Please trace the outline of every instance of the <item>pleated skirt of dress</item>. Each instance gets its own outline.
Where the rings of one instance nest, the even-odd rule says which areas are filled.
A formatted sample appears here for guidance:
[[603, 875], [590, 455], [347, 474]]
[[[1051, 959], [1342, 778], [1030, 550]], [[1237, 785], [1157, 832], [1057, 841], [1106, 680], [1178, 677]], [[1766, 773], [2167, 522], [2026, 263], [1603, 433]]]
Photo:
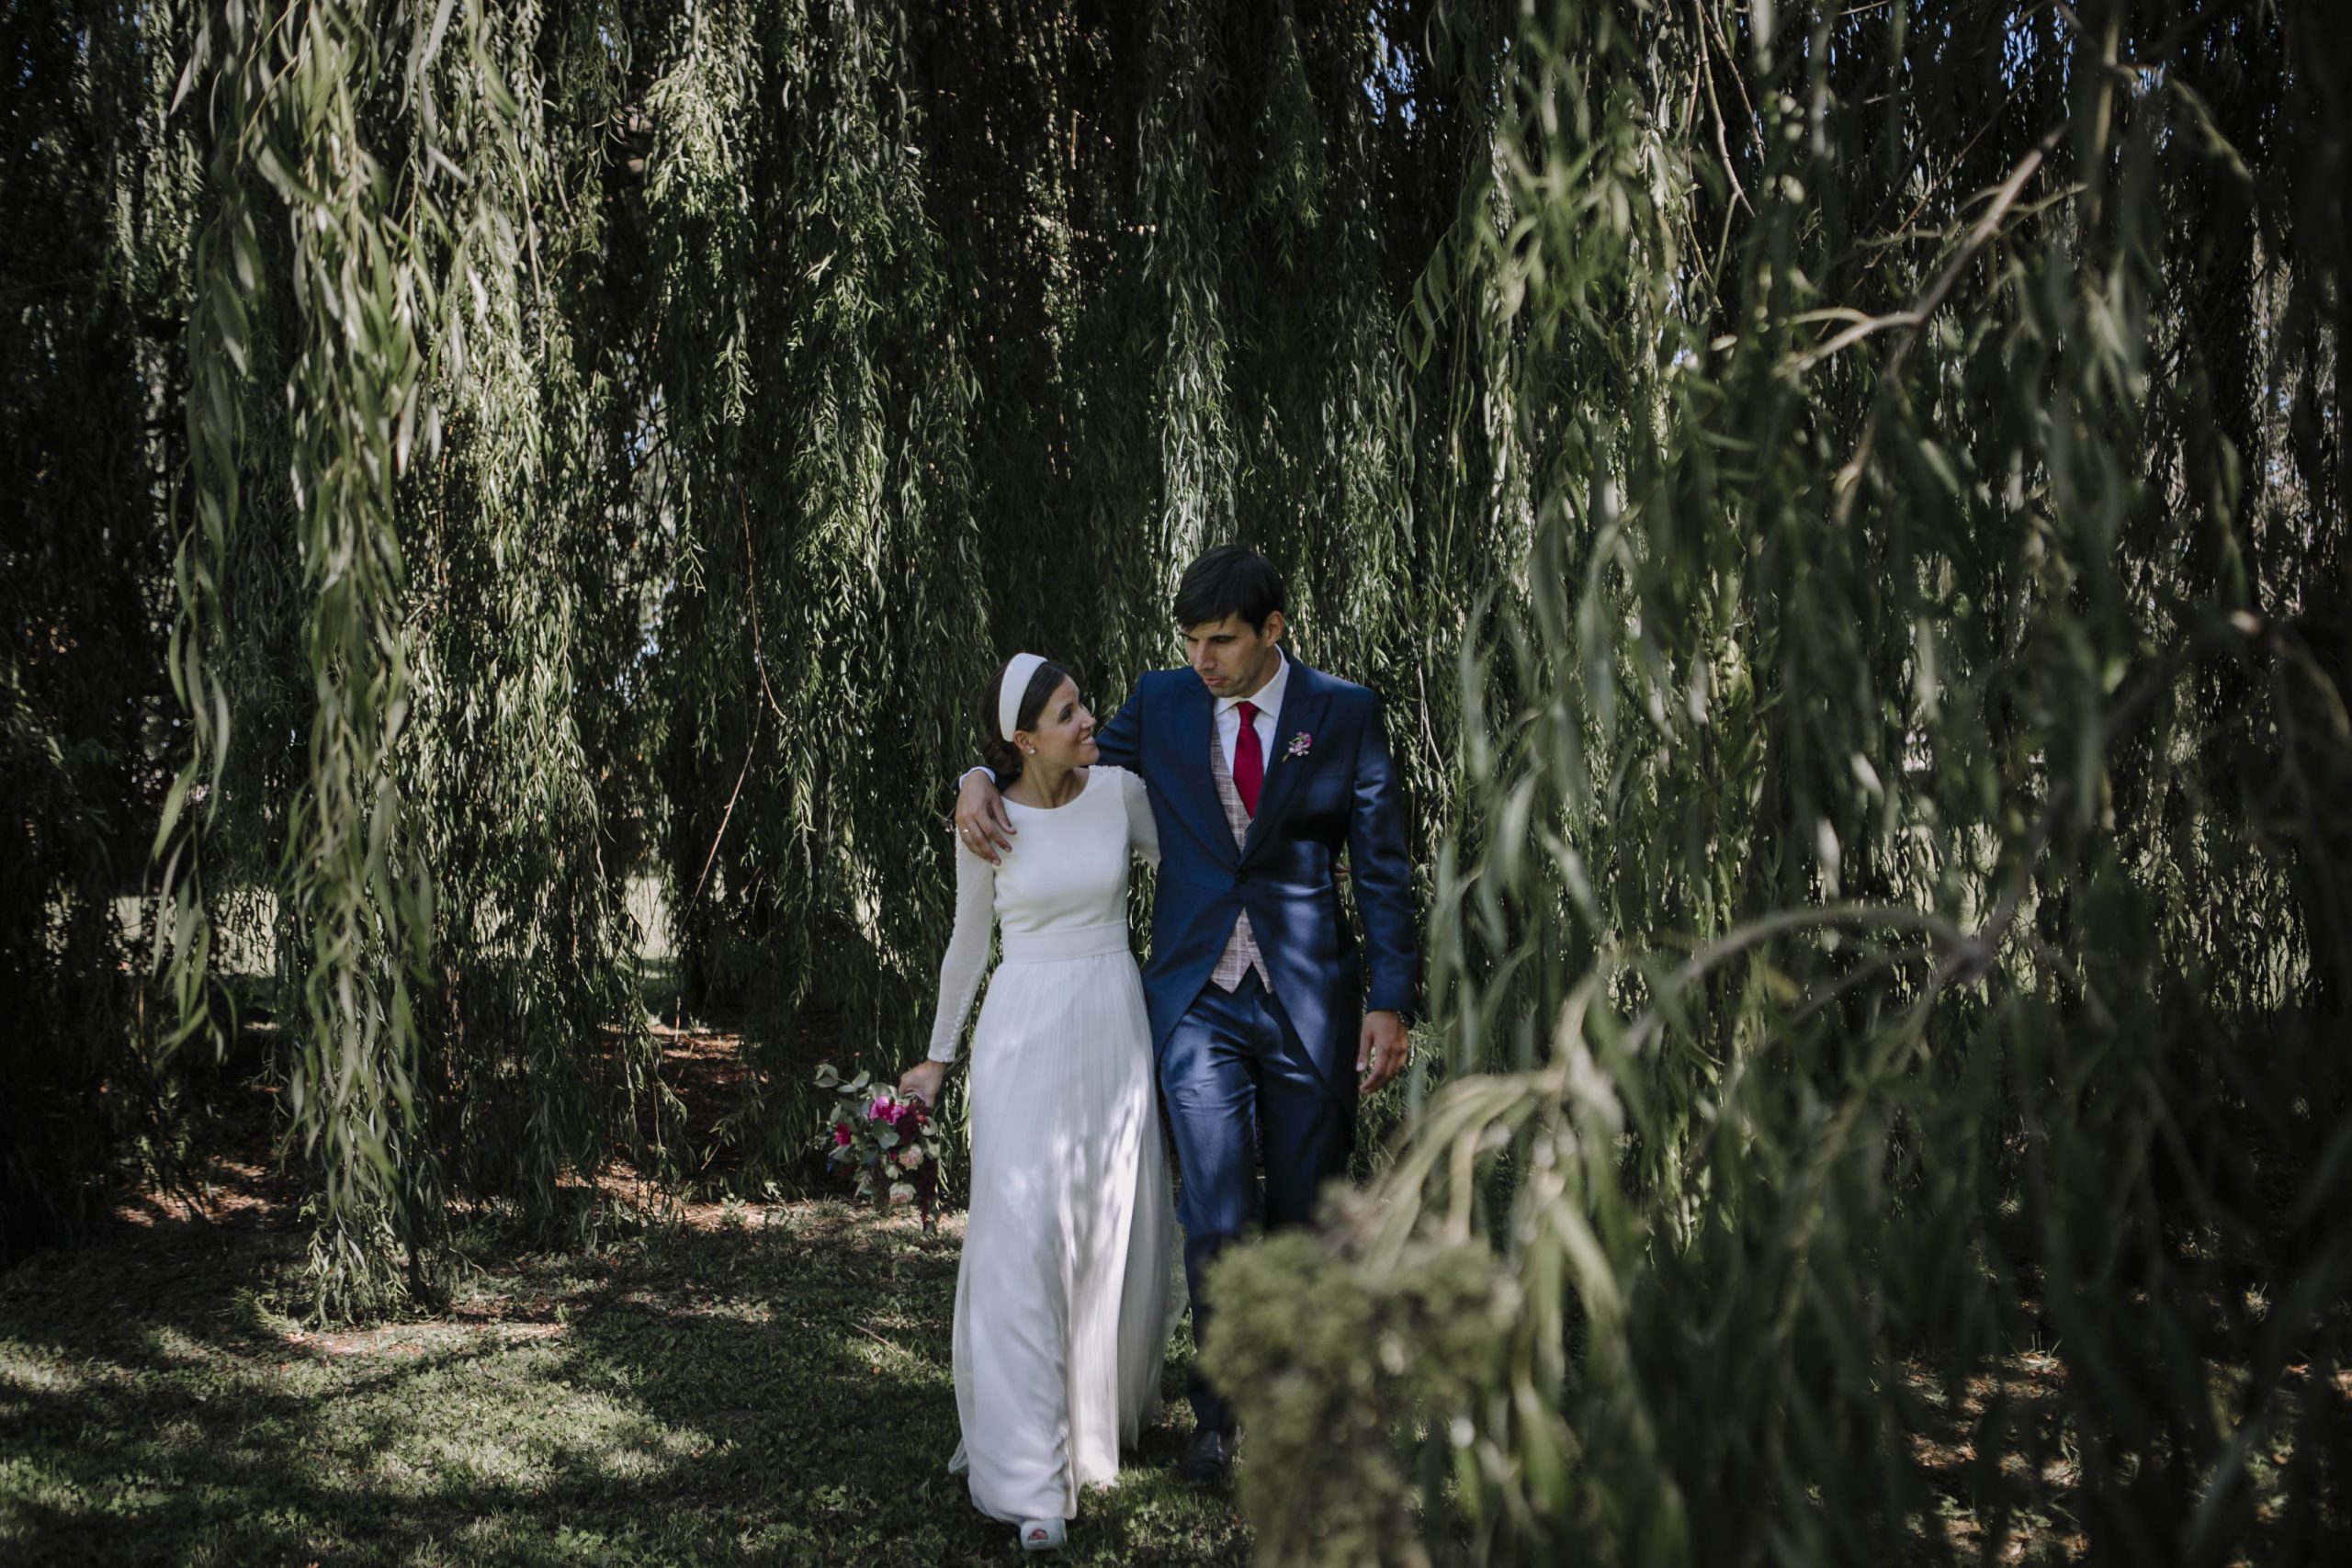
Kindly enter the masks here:
[[972, 1042], [970, 1081], [970, 1202], [956, 1297], [952, 1361], [962, 1437], [951, 1469], [968, 1470], [970, 1496], [980, 1510], [1001, 1520], [1075, 1517], [1079, 1488], [1115, 1479], [1119, 1451], [1158, 1411], [1160, 1373], [1174, 1306], [1175, 1231], [1145, 1003], [1136, 962], [1124, 948], [1118, 953], [1046, 962], [1003, 962], [992, 975]]

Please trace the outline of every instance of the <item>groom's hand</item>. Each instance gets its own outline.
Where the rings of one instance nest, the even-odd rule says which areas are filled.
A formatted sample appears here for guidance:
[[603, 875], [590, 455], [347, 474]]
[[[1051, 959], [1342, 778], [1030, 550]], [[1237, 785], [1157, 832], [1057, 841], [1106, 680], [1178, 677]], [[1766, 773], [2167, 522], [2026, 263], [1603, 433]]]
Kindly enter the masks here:
[[1361, 1079], [1360, 1092], [1369, 1093], [1381, 1088], [1401, 1070], [1407, 1060], [1408, 1043], [1407, 1029], [1398, 1012], [1380, 1010], [1365, 1013], [1360, 1032], [1357, 1068]]
[[956, 831], [962, 844], [992, 864], [999, 863], [1001, 853], [1012, 848], [1012, 840], [1018, 830], [1012, 827], [998, 789], [989, 773], [976, 767], [961, 780], [955, 815]]

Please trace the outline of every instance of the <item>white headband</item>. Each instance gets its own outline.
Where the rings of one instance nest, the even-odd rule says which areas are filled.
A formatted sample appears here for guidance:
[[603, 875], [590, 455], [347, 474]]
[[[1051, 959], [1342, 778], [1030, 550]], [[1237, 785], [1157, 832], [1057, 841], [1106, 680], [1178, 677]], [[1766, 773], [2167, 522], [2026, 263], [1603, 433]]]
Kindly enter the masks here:
[[1037, 669], [1047, 661], [1035, 653], [1022, 652], [1014, 654], [1005, 666], [1001, 679], [998, 716], [1000, 732], [1005, 742], [1012, 742], [1018, 725], [1018, 716], [1023, 698]]

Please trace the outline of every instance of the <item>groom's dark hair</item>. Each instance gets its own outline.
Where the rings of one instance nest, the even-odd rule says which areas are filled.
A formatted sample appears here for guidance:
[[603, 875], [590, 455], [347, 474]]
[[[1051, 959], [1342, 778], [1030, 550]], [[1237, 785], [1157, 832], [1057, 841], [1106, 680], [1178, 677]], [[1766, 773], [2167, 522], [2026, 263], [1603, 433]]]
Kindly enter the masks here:
[[1237, 615], [1261, 632], [1269, 617], [1278, 612], [1286, 613], [1283, 578], [1272, 565], [1255, 552], [1235, 543], [1213, 547], [1192, 562], [1182, 576], [1174, 602], [1174, 619], [1180, 629], [1216, 622]]

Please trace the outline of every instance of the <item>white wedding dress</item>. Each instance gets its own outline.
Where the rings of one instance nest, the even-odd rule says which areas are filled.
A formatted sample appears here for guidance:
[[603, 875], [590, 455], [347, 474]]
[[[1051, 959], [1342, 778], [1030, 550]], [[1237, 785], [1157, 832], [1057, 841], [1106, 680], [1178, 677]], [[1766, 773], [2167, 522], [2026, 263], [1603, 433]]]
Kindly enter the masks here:
[[1009, 1521], [1075, 1517], [1079, 1488], [1115, 1478], [1119, 1450], [1158, 1410], [1159, 1378], [1171, 1316], [1175, 1234], [1147, 1010], [1125, 918], [1131, 851], [1158, 865], [1157, 831], [1141, 779], [1098, 763], [1077, 797], [1050, 810], [1005, 802], [1019, 834], [997, 867], [958, 844], [955, 929], [944, 961], [930, 1057], [948, 1062], [988, 960], [991, 921], [1001, 931], [1002, 952], [974, 1032], [969, 1081], [970, 1202], [954, 1312], [953, 1368], [962, 1438], [951, 1469], [968, 1469], [970, 1495], [983, 1513]]

